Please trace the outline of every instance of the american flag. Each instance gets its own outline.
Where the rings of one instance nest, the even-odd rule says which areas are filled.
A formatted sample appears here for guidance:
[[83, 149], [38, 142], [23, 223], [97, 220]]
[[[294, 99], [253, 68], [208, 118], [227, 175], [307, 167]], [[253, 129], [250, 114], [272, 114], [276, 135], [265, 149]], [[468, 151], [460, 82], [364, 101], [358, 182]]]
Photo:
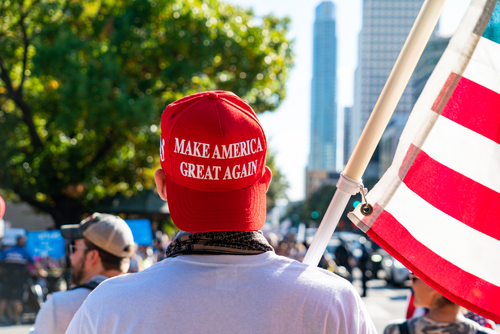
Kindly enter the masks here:
[[349, 217], [354, 223], [408, 268], [447, 298], [487, 318], [500, 322], [500, 170], [500, 4], [495, 0], [473, 0], [461, 23], [415, 105], [401, 138], [392, 165], [368, 195], [366, 200], [375, 208], [369, 217], [361, 214], [359, 205]]

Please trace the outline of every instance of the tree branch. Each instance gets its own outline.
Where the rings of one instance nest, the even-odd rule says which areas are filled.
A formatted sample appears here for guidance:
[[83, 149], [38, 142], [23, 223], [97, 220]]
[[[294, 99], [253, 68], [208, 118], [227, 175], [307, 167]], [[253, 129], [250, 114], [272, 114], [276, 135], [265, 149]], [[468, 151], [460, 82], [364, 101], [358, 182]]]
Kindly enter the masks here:
[[20, 25], [23, 33], [24, 54], [23, 55], [22, 75], [21, 80], [19, 87], [17, 91], [18, 95], [22, 98], [22, 94], [23, 86], [26, 76], [25, 71], [26, 71], [28, 52], [28, 48], [30, 43], [28, 39], [26, 28], [24, 24], [24, 21], [27, 16], [28, 15], [21, 13]]
[[8, 73], [3, 65], [3, 61], [1, 57], [0, 59], [0, 78], [4, 83], [6, 87], [8, 95], [11, 97], [13, 96], [15, 92], [12, 85], [12, 82]]
[[27, 125], [29, 129], [31, 139], [33, 144], [35, 148], [41, 148], [44, 146], [38, 134], [35, 126], [33, 122], [33, 116], [32, 116], [30, 108], [21, 97], [15, 97], [17, 98], [13, 99], [16, 104], [21, 110], [23, 114], [23, 119], [24, 121]]
[[113, 142], [112, 138], [113, 134], [111, 131], [105, 138], [105, 140], [101, 146], [97, 153], [94, 157], [89, 163], [88, 166], [92, 166], [96, 164], [103, 158], [104, 158], [111, 148]]
[[23, 119], [29, 129], [31, 140], [35, 148], [40, 148], [44, 146], [36, 130], [33, 120], [30, 108], [25, 102], [23, 98], [22, 94], [18, 94], [13, 88], [12, 83], [8, 74], [3, 65], [2, 59], [0, 57], [0, 77], [4, 82], [7, 89], [7, 94], [16, 104], [21, 110], [23, 114]]
[[15, 187], [17, 188], [13, 188], [14, 192], [19, 196], [21, 200], [40, 210], [48, 213], [52, 215], [55, 212], [53, 207], [47, 204], [39, 202], [35, 200], [30, 196], [26, 195], [21, 192], [19, 188]]

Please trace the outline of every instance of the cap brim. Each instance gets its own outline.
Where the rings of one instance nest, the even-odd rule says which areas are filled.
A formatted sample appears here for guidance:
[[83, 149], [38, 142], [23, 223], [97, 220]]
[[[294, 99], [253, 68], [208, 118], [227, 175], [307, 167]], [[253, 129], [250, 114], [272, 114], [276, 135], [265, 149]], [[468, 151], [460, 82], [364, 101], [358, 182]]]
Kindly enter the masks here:
[[252, 185], [242, 189], [230, 191], [221, 191], [215, 192], [194, 190], [181, 186], [174, 182], [166, 174], [166, 182], [167, 198], [170, 214], [175, 225], [181, 230], [195, 233], [221, 231], [256, 231], [262, 228], [265, 222], [266, 216], [266, 198], [267, 184], [264, 176]]
[[66, 239], [75, 240], [84, 238], [83, 234], [80, 228], [82, 226], [79, 224], [70, 224], [68, 225], [62, 225], [60, 229], [61, 235]]

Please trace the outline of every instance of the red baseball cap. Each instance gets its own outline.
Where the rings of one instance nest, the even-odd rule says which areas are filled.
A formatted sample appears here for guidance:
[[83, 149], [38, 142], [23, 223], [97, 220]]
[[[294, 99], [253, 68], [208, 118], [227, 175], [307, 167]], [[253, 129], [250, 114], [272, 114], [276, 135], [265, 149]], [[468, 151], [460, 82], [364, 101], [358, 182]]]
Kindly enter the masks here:
[[266, 171], [267, 141], [261, 125], [255, 113], [247, 103], [231, 92], [221, 91], [212, 91], [199, 93], [185, 97], [167, 106], [163, 113], [161, 123], [160, 155], [162, 168], [166, 175], [166, 189], [171, 217], [178, 229], [189, 232], [238, 231], [257, 231], [264, 225], [266, 214], [266, 193], [271, 177], [270, 170]]

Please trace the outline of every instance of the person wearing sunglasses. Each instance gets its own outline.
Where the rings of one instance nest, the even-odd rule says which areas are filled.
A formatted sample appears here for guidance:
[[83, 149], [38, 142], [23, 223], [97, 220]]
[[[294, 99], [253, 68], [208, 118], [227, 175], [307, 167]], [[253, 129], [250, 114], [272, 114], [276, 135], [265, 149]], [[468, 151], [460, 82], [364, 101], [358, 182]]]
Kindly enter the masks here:
[[65, 333], [71, 320], [88, 295], [104, 280], [127, 272], [129, 265], [129, 256], [134, 252], [134, 240], [130, 229], [126, 222], [119, 217], [108, 214], [95, 213], [78, 224], [61, 226], [61, 233], [63, 237], [73, 242], [69, 247], [72, 273], [71, 280], [75, 287], [68, 291], [54, 293], [44, 304], [38, 313], [33, 327], [29, 333], [44, 334], [54, 334]]
[[390, 324], [384, 329], [384, 334], [422, 334], [426, 333], [441, 334], [493, 334], [498, 333], [490, 329], [480, 326], [478, 323], [464, 317], [462, 313], [462, 309], [459, 305], [452, 302], [435, 290], [414, 274], [411, 272], [410, 277], [414, 294], [414, 306], [429, 309], [428, 313], [423, 316], [412, 318], [404, 322]]

